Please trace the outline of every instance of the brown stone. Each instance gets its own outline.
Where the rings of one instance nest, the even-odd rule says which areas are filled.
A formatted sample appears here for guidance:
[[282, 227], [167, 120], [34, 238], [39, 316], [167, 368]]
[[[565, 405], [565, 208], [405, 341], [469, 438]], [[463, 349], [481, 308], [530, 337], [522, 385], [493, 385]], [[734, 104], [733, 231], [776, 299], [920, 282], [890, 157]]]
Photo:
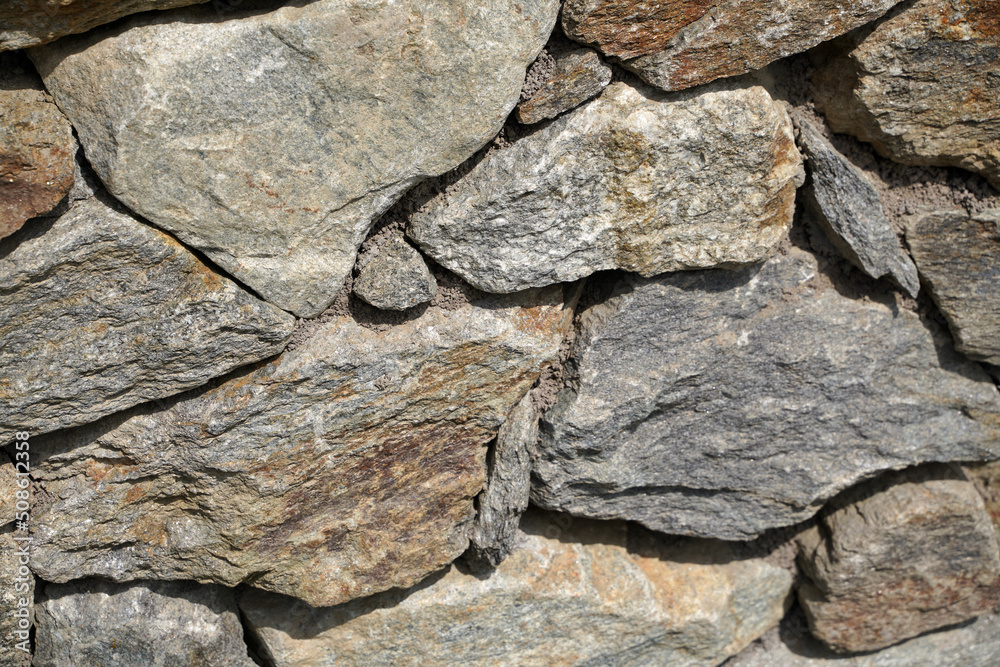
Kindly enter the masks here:
[[965, 472], [976, 485], [984, 500], [986, 509], [992, 520], [997, 532], [998, 541], [1000, 539], [1000, 460], [988, 463], [965, 466]]
[[568, 43], [549, 50], [554, 62], [550, 75], [530, 97], [519, 104], [515, 110], [517, 120], [523, 124], [532, 124], [555, 117], [580, 105], [603, 91], [611, 81], [612, 73], [611, 67], [604, 63], [596, 51], [580, 47], [572, 48]]

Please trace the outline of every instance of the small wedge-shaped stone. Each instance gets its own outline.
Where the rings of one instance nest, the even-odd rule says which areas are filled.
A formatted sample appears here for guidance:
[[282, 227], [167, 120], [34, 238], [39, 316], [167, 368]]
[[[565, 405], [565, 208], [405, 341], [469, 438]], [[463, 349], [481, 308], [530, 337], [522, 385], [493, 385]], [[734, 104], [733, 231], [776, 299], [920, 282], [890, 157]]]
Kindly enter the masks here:
[[906, 221], [906, 240], [921, 275], [928, 286], [932, 297], [947, 319], [958, 350], [972, 358], [1000, 366], [1000, 210], [994, 209], [971, 215], [962, 209], [930, 212], [909, 217]]
[[0, 253], [0, 292], [4, 298], [0, 316], [0, 437], [21, 429], [34, 435], [92, 421], [149, 400], [171, 396], [245, 364], [256, 362], [280, 351], [294, 329], [294, 317], [263, 302], [208, 267], [173, 238], [95, 199], [80, 203], [39, 233]]
[[759, 69], [778, 59], [801, 52], [880, 17], [900, 0], [721, 0], [675, 0], [669, 3], [646, 0], [568, 0], [563, 11], [562, 26], [572, 39], [598, 47], [605, 54], [623, 59], [625, 66], [635, 71], [650, 83], [666, 90], [678, 90]]
[[780, 619], [791, 587], [791, 573], [759, 559], [737, 559], [728, 544], [683, 540], [668, 545], [617, 522], [607, 524], [575, 520], [567, 531], [541, 514], [525, 514], [519, 547], [488, 579], [465, 574], [455, 567], [407, 591], [394, 591], [320, 611], [286, 598], [253, 591], [241, 597], [240, 607], [275, 665], [343, 666], [448, 665], [567, 667], [571, 665], [660, 665], [674, 667], [716, 667]]
[[649, 276], [667, 271], [749, 263], [763, 259], [785, 235], [792, 219], [796, 184], [801, 182], [801, 158], [795, 147], [790, 119], [762, 87], [719, 86], [697, 93], [670, 96], [648, 88], [619, 83], [610, 85], [600, 97], [565, 115], [506, 149], [490, 154], [450, 191], [435, 198], [413, 217], [408, 233], [431, 257], [478, 288], [492, 292], [507, 292], [581, 278], [601, 270], [619, 268]]
[[368, 261], [360, 271], [353, 284], [353, 293], [366, 302], [379, 309], [401, 311], [429, 302], [436, 296], [437, 290], [436, 282], [423, 257], [400, 236], [394, 235], [378, 248], [378, 253]]
[[604, 63], [596, 51], [582, 47], [572, 48], [561, 44], [550, 52], [554, 60], [553, 70], [537, 91], [517, 106], [515, 113], [518, 121], [523, 124], [532, 124], [555, 117], [578, 106], [602, 92], [610, 82], [612, 75], [611, 67]]
[[1000, 17], [995, 0], [920, 0], [895, 11], [866, 36], [865, 30], [844, 39], [837, 50], [813, 77], [818, 104], [832, 128], [871, 143], [883, 155], [906, 164], [957, 166], [985, 175], [995, 187], [1000, 187]]
[[850, 652], [877, 650], [928, 631], [959, 623], [987, 612], [1000, 604], [1000, 550], [993, 527], [977, 489], [959, 470], [938, 464], [891, 474], [846, 492], [823, 510], [818, 525], [799, 537], [800, 563], [808, 578], [798, 589], [799, 600], [808, 617], [812, 634], [835, 650]]
[[826, 138], [807, 120], [799, 118], [799, 143], [807, 160], [811, 181], [807, 192], [817, 214], [816, 219], [829, 239], [850, 262], [873, 278], [888, 276], [914, 298], [919, 291], [919, 279], [913, 262], [902, 246], [884, 212], [879, 192], [861, 170], [840, 154]]
[[375, 220], [413, 184], [457, 166], [495, 135], [517, 102], [527, 66], [541, 50], [555, 22], [559, 0], [461, 0], [443, 5], [425, 0], [320, 0], [289, 4], [268, 13], [248, 3], [220, 20], [209, 6], [132, 17], [123, 24], [31, 50], [48, 89], [76, 127], [91, 164], [112, 193], [131, 208], [205, 254], [269, 301], [302, 317], [317, 315], [331, 303], [354, 265], [356, 251]]
[[314, 605], [330, 605], [398, 586], [410, 586], [464, 552], [475, 499], [483, 483], [485, 449], [511, 408], [535, 381], [543, 364], [555, 361], [570, 311], [562, 308], [560, 290], [551, 288], [446, 311], [431, 307], [419, 318], [377, 334], [344, 316], [326, 324], [311, 340], [270, 364], [160, 411], [133, 411], [54, 438], [33, 440], [34, 474], [46, 491], [32, 513], [36, 531], [32, 567], [47, 581], [61, 582], [87, 575], [122, 581], [138, 579], [191, 579], [233, 586], [241, 582], [299, 597]]
[[6, 667], [26, 667], [31, 664], [31, 629], [34, 617], [34, 599], [35, 579], [27, 564], [31, 556], [31, 544], [29, 534], [25, 532], [0, 533], [0, 572], [3, 572], [5, 580], [0, 592], [0, 636], [3, 640], [0, 644], [0, 663]]
[[953, 351], [947, 336], [891, 301], [847, 299], [819, 273], [814, 256], [793, 247], [762, 265], [737, 271], [684, 272], [648, 280], [622, 278], [610, 299], [585, 311], [570, 363], [576, 375], [543, 418], [532, 493], [535, 504], [597, 518], [628, 518], [668, 533], [747, 540], [772, 527], [789, 525], [812, 516], [832, 495], [877, 471], [929, 461], [986, 460], [1000, 457], [1000, 394], [982, 369]]
[[63, 667], [71, 657], [74, 667], [107, 667], [113, 665], [142, 665], [146, 667], [165, 667], [205, 665], [215, 667], [252, 667], [256, 664], [249, 658], [233, 592], [216, 585], [201, 585], [190, 582], [142, 582], [126, 585], [91, 579], [64, 585], [47, 584], [35, 615], [37, 624], [35, 667]]

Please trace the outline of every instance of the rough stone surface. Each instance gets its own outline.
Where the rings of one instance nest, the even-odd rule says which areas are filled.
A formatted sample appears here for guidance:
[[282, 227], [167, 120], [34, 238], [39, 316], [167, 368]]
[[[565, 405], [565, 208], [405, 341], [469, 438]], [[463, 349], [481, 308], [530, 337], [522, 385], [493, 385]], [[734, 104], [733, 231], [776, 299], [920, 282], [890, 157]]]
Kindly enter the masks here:
[[669, 665], [673, 667], [714, 666], [779, 621], [792, 583], [789, 572], [758, 559], [736, 560], [727, 544], [680, 541], [668, 546], [651, 538], [638, 545], [623, 523], [604, 525], [576, 520], [566, 530], [538, 515], [525, 515], [521, 546], [488, 579], [465, 574], [455, 567], [409, 590], [391, 592], [320, 611], [277, 596], [252, 591], [239, 601], [249, 624], [278, 665], [518, 665], [559, 667], [569, 665]]
[[873, 278], [888, 276], [911, 296], [916, 298], [920, 287], [916, 266], [903, 248], [883, 210], [879, 192], [863, 171], [851, 163], [807, 120], [799, 118], [799, 142], [807, 161], [811, 178], [808, 193], [816, 213], [816, 219], [830, 240], [850, 262]]
[[1, 54], [0, 59], [0, 238], [8, 236], [21, 227], [26, 220], [50, 211], [73, 187], [76, 144], [70, 123], [46, 94], [37, 76], [29, 72], [30, 64], [9, 54]]
[[986, 509], [994, 524], [997, 534], [997, 539], [1000, 540], [1000, 460], [988, 463], [968, 466], [964, 470], [976, 485], [984, 500]]
[[555, 117], [578, 106], [602, 92], [611, 81], [612, 73], [611, 67], [604, 63], [596, 51], [586, 48], [563, 47], [552, 50], [551, 54], [554, 61], [551, 74], [529, 98], [519, 103], [515, 111], [516, 119], [523, 124], [532, 124]]
[[962, 208], [948, 211], [936, 211], [915, 215], [906, 219], [906, 240], [918, 268], [935, 302], [947, 319], [958, 350], [972, 358], [1000, 366], [1000, 209], [993, 209], [969, 216]]
[[718, 86], [696, 94], [669, 96], [647, 88], [618, 83], [610, 85], [601, 96], [504, 149], [489, 155], [450, 191], [440, 195], [415, 214], [407, 232], [431, 257], [478, 288], [492, 292], [507, 292], [580, 278], [603, 269], [619, 268], [649, 276], [667, 271], [754, 262], [766, 256], [785, 235], [792, 219], [796, 184], [801, 182], [801, 162], [788, 116], [761, 87]]
[[353, 284], [353, 293], [367, 303], [383, 310], [404, 310], [432, 301], [438, 292], [436, 282], [423, 257], [400, 236], [393, 236], [378, 248], [378, 254], [371, 258], [360, 271]]
[[207, 586], [185, 582], [147, 582], [125, 585], [97, 580], [86, 580], [64, 585], [47, 584], [36, 612], [37, 626], [35, 667], [63, 667], [70, 656], [75, 667], [106, 667], [114, 665], [141, 665], [151, 667], [208, 665], [222, 667], [253, 667], [255, 663], [249, 659], [233, 591], [217, 586]]
[[483, 484], [485, 449], [511, 408], [535, 381], [543, 364], [554, 361], [570, 317], [557, 288], [467, 304], [454, 310], [427, 309], [420, 317], [378, 333], [344, 316], [326, 322], [309, 341], [261, 368], [158, 411], [135, 410], [54, 438], [34, 440], [35, 474], [44, 489], [33, 512], [38, 534], [31, 565], [46, 581], [63, 582], [85, 575], [121, 581], [139, 579], [190, 579], [233, 586], [241, 582], [302, 598], [312, 605], [330, 605], [397, 586], [407, 587], [458, 557], [466, 549], [474, 499]]
[[956, 166], [981, 173], [996, 187], [1000, 187], [1000, 17], [995, 0], [924, 0], [903, 5], [866, 36], [864, 30], [846, 40], [813, 77], [817, 102], [834, 131], [851, 134], [872, 144], [886, 157], [909, 164]]
[[817, 525], [799, 537], [800, 563], [807, 577], [798, 590], [799, 601], [807, 615], [812, 634], [835, 650], [852, 652], [876, 650], [923, 633], [965, 621], [1000, 605], [1000, 554], [993, 526], [975, 486], [957, 469], [937, 464], [895, 473], [846, 492], [824, 509]]
[[496, 567], [514, 550], [517, 530], [522, 513], [527, 509], [529, 501], [531, 461], [538, 436], [538, 415], [530, 394], [526, 394], [513, 409], [499, 432], [487, 461], [487, 475], [483, 490], [477, 500], [477, 515], [470, 531], [470, 547], [464, 556], [467, 563], [476, 570], [485, 570]]
[[4, 527], [15, 520], [15, 512], [16, 498], [15, 493], [17, 489], [17, 477], [13, 461], [8, 459], [6, 453], [0, 453], [0, 528]]
[[779, 2], [768, 0], [722, 0], [683, 0], [665, 3], [648, 0], [568, 0], [563, 11], [562, 25], [567, 34], [578, 41], [596, 46], [605, 54], [623, 59], [625, 66], [635, 71], [652, 84], [667, 90], [677, 90], [756, 70], [778, 59], [801, 52], [880, 17], [899, 0], [790, 0]]
[[375, 219], [416, 182], [457, 166], [496, 134], [517, 101], [526, 68], [542, 48], [555, 22], [558, 0], [462, 0], [443, 7], [425, 0], [319, 0], [262, 12], [249, 2], [219, 21], [208, 6], [129, 18], [123, 25], [32, 49], [32, 56], [54, 98], [74, 123], [91, 163], [110, 191], [134, 210], [197, 249], [271, 302], [302, 317], [317, 315], [331, 303], [353, 267], [356, 252]]
[[542, 420], [539, 453], [533, 472], [532, 501], [543, 506], [598, 518], [627, 518], [668, 533], [732, 539], [750, 539], [769, 528], [791, 524], [810, 517], [832, 495], [881, 469], [899, 468], [924, 461], [987, 460], [1000, 456], [1000, 396], [983, 369], [952, 351], [947, 337], [913, 313], [870, 297], [856, 300], [841, 295], [810, 254], [793, 247], [761, 266], [736, 271], [685, 272], [651, 280], [623, 277], [609, 299], [584, 311], [570, 362], [571, 380]]
[[149, 400], [170, 396], [234, 369], [278, 353], [293, 332], [294, 317], [269, 304], [264, 303], [210, 269], [182, 245], [161, 232], [92, 198], [18, 244], [0, 244], [0, 296], [0, 438], [20, 429], [36, 434], [85, 423]]
[[[29, 629], [34, 619], [34, 596], [35, 580], [30, 571], [20, 571], [22, 557], [19, 552], [29, 543], [15, 541], [13, 537], [22, 537], [23, 533], [1, 533], [0, 538], [0, 570], [3, 574], [4, 584], [0, 590], [0, 663], [6, 667], [26, 667], [31, 664], [31, 653], [21, 649], [30, 647]], [[27, 625], [23, 624], [22, 609], [27, 616]], [[30, 556], [30, 544], [27, 548]]]

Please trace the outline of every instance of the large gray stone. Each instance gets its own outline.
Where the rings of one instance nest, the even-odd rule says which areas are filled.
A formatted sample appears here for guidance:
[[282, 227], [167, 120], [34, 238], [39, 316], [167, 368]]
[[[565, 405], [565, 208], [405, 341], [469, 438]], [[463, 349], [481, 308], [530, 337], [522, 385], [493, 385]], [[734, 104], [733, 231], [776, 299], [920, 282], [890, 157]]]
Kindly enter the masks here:
[[760, 87], [721, 86], [677, 97], [616, 82], [598, 97], [503, 150], [489, 155], [451, 190], [438, 196], [415, 214], [407, 232], [431, 257], [478, 288], [492, 292], [507, 292], [581, 278], [599, 270], [619, 268], [649, 276], [666, 271], [750, 263], [765, 257], [785, 235], [792, 220], [796, 184], [802, 181], [801, 161], [786, 112]]
[[293, 332], [294, 317], [262, 301], [212, 270], [170, 236], [109, 207], [96, 198], [78, 204], [65, 215], [18, 243], [0, 244], [0, 282], [4, 308], [0, 309], [0, 439], [22, 429], [34, 435], [89, 422], [149, 400], [171, 396], [236, 368], [278, 353]]
[[769, 528], [795, 523], [813, 515], [833, 494], [878, 471], [927, 461], [986, 460], [1000, 457], [1000, 396], [983, 369], [952, 351], [948, 337], [893, 302], [845, 297], [818, 272], [816, 258], [794, 247], [763, 265], [735, 272], [709, 271], [680, 273], [647, 281], [628, 276], [618, 283], [611, 298], [585, 311], [570, 362], [573, 376], [541, 423], [541, 440], [534, 470], [533, 500], [542, 506], [600, 518], [628, 518], [663, 532], [732, 539], [749, 539]]
[[331, 303], [354, 264], [355, 253], [375, 219], [416, 182], [456, 167], [497, 133], [517, 101], [526, 68], [546, 42], [557, 15], [558, 0], [464, 0], [443, 5], [422, 0], [321, 0], [288, 4], [269, 13], [249, 2], [219, 21], [209, 6], [132, 17], [120, 25], [33, 49], [31, 53], [49, 90], [74, 124], [93, 167], [114, 195], [145, 217], [195, 247], [271, 302], [300, 316], [315, 316]]
[[97, 580], [85, 580], [64, 585], [50, 584], [45, 586], [43, 599], [37, 606], [36, 617], [37, 621], [35, 667], [106, 667], [121, 666], [166, 667], [202, 665], [216, 667], [254, 667], [255, 663], [249, 658], [233, 592], [219, 586], [208, 586], [185, 582], [141, 582], [125, 585]]

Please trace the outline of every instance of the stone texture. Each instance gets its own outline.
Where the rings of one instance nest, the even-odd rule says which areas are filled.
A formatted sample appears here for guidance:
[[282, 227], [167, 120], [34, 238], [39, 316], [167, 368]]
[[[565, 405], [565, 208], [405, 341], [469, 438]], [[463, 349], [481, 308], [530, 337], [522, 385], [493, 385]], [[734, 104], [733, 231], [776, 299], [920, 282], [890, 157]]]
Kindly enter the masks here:
[[76, 146], [71, 125], [47, 95], [37, 77], [29, 69], [31, 64], [10, 54], [0, 54], [0, 238], [10, 235], [22, 226], [27, 219], [46, 213], [56, 206], [74, 185], [74, 157]]
[[807, 193], [816, 214], [816, 219], [830, 241], [850, 262], [873, 278], [888, 276], [912, 297], [916, 297], [920, 287], [916, 266], [903, 248], [883, 210], [880, 193], [863, 172], [837, 151], [829, 141], [807, 120], [799, 118], [799, 143], [806, 158], [811, 178]]
[[97, 199], [90, 199], [13, 247], [0, 245], [0, 292], [3, 296], [0, 327], [0, 437], [25, 429], [34, 435], [85, 423], [152, 399], [164, 398], [204, 383], [239, 366], [258, 361], [279, 352], [293, 332], [294, 317], [259, 300], [229, 280], [218, 275], [171, 237], [105, 205]]
[[984, 500], [986, 509], [992, 520], [997, 533], [998, 540], [1000, 540], [1000, 460], [989, 463], [965, 466], [965, 472], [976, 485]]
[[537, 505], [598, 518], [627, 518], [665, 532], [735, 540], [752, 538], [767, 529], [805, 520], [837, 492], [878, 471], [927, 461], [988, 460], [1000, 456], [1000, 396], [983, 369], [952, 351], [946, 336], [890, 300], [847, 298], [818, 269], [814, 256], [793, 247], [763, 265], [734, 272], [712, 271], [678, 273], [649, 280], [626, 276], [615, 285], [612, 296], [584, 312], [570, 362], [571, 380], [542, 420], [538, 459], [534, 466], [532, 498]]
[[895, 473], [846, 492], [824, 509], [817, 525], [799, 537], [800, 563], [807, 577], [798, 590], [799, 601], [807, 615], [812, 634], [835, 650], [852, 652], [877, 650], [931, 630], [956, 624], [1000, 606], [1000, 553], [992, 524], [980, 495], [960, 470], [937, 464]]
[[801, 182], [801, 159], [794, 145], [790, 119], [761, 87], [719, 87], [679, 97], [616, 82], [586, 105], [555, 120], [510, 147], [487, 156], [449, 192], [438, 196], [414, 215], [407, 233], [435, 260], [476, 287], [491, 292], [506, 292], [581, 278], [599, 270], [619, 268], [649, 276], [671, 270], [750, 263], [765, 257], [785, 235], [792, 219], [796, 184]]
[[359, 272], [353, 284], [354, 294], [371, 305], [384, 310], [402, 311], [429, 302], [436, 296], [437, 290], [436, 282], [423, 257], [400, 236], [393, 235], [379, 248], [377, 254], [369, 260]]
[[470, 546], [464, 557], [467, 563], [477, 571], [495, 568], [514, 550], [517, 530], [522, 513], [527, 509], [529, 503], [531, 460], [537, 441], [539, 416], [529, 392], [514, 407], [498, 434], [487, 461], [487, 475], [483, 490], [477, 500], [477, 515], [470, 531]]
[[53, 96], [75, 125], [91, 163], [110, 191], [129, 207], [197, 249], [271, 302], [302, 317], [317, 315], [331, 303], [353, 266], [356, 252], [375, 219], [416, 182], [456, 167], [497, 133], [517, 101], [526, 68], [542, 48], [555, 22], [558, 0], [465, 0], [442, 6], [422, 0], [319, 0], [289, 4], [268, 13], [248, 2], [219, 21], [209, 6], [129, 18], [124, 24], [33, 49], [32, 56]]
[[131, 585], [123, 585], [97, 580], [85, 580], [64, 585], [48, 584], [36, 612], [37, 626], [35, 667], [63, 667], [70, 656], [75, 667], [107, 667], [113, 665], [141, 665], [151, 667], [170, 667], [184, 665], [211, 665], [215, 667], [253, 667], [255, 663], [249, 658], [233, 592], [218, 586], [206, 586], [185, 582], [142, 582]]
[[33, 441], [35, 475], [45, 490], [34, 510], [38, 533], [31, 567], [47, 581], [62, 582], [85, 575], [120, 581], [139, 579], [190, 579], [233, 586], [241, 582], [299, 597], [314, 605], [330, 605], [397, 586], [407, 587], [458, 557], [468, 546], [467, 531], [484, 477], [485, 448], [515, 404], [557, 354], [571, 312], [562, 308], [560, 289], [550, 289], [483, 301], [447, 311], [432, 306], [419, 317], [379, 333], [343, 316], [324, 322], [312, 338], [263, 367], [156, 411], [135, 410], [71, 432]]
[[576, 519], [566, 531], [538, 516], [526, 515], [521, 546], [488, 579], [465, 574], [455, 567], [407, 591], [394, 591], [321, 611], [269, 594], [250, 592], [239, 600], [246, 619], [277, 665], [493, 665], [558, 666], [573, 665], [669, 665], [673, 667], [714, 666], [740, 649], [780, 619], [792, 583], [789, 572], [758, 559], [738, 560], [727, 544], [680, 541], [670, 545], [650, 539], [639, 545], [623, 524], [600, 525]]
[[1000, 208], [971, 215], [960, 209], [922, 213], [906, 219], [906, 241], [917, 267], [935, 302], [947, 319], [958, 350], [972, 358], [1000, 366]]
[[667, 3], [648, 0], [568, 0], [563, 11], [562, 25], [567, 34], [578, 41], [596, 46], [604, 53], [622, 59], [624, 64], [652, 84], [667, 90], [678, 90], [759, 69], [778, 59], [801, 52], [880, 17], [899, 0], [790, 0], [779, 2], [760, 0], [749, 2], [738, 0], [683, 0]]
[[850, 134], [870, 143], [883, 155], [902, 163], [962, 167], [982, 174], [996, 187], [1000, 187], [1000, 47], [1000, 21], [995, 0], [921, 0], [893, 12], [872, 31], [863, 31], [846, 39], [813, 76], [817, 102], [834, 131]]
[[8, 457], [6, 453], [0, 453], [0, 528], [4, 527], [15, 520], [15, 511], [16, 499], [15, 495], [17, 488], [17, 477], [14, 464]]
[[551, 50], [554, 63], [550, 75], [529, 98], [519, 103], [515, 110], [516, 119], [523, 124], [534, 124], [557, 116], [578, 106], [602, 92], [611, 81], [612, 73], [611, 67], [604, 63], [596, 51], [586, 48], [562, 46]]
[[[3, 575], [3, 585], [0, 589], [0, 639], [0, 663], [6, 667], [26, 667], [31, 664], [29, 629], [34, 621], [34, 593], [35, 583], [34, 576], [21, 561], [30, 559], [30, 542], [16, 541], [14, 537], [24, 537], [24, 532], [0, 533], [0, 571]], [[29, 551], [27, 556], [20, 553], [24, 548]]]

